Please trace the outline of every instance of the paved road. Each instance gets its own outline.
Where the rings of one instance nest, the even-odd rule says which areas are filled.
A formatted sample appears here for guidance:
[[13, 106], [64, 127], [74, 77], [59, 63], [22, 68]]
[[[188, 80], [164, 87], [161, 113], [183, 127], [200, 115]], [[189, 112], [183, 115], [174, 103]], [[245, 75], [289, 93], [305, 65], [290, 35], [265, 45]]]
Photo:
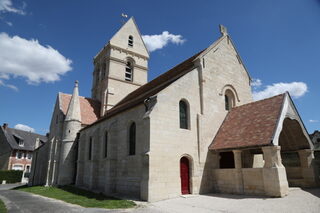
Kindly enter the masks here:
[[290, 188], [290, 194], [284, 198], [273, 198], [237, 195], [214, 194], [210, 195], [191, 195], [162, 201], [151, 203], [140, 203], [141, 207], [133, 209], [121, 210], [109, 210], [89, 208], [85, 208], [49, 198], [47, 198], [20, 191], [12, 190], [8, 190], [11, 186], [2, 187], [0, 184], [0, 199], [4, 200], [5, 203], [9, 210], [8, 213], [21, 213], [43, 213], [47, 212], [54, 213], [70, 213], [74, 212], [89, 213], [100, 212], [153, 213], [205, 213], [258, 213], [262, 212], [265, 213], [273, 212], [286, 213], [299, 213], [303, 212], [312, 213], [320, 213], [320, 188], [304, 190], [297, 188]]
[[25, 192], [16, 190], [8, 190], [17, 186], [16, 184], [8, 184], [6, 185], [0, 185], [0, 199], [3, 200], [8, 210], [8, 213], [67, 213], [71, 213], [75, 212], [86, 213], [93, 213], [98, 212], [96, 213], [116, 212], [120, 211], [114, 211], [95, 208], [84, 208], [76, 205], [70, 204], [57, 200], [40, 196]]

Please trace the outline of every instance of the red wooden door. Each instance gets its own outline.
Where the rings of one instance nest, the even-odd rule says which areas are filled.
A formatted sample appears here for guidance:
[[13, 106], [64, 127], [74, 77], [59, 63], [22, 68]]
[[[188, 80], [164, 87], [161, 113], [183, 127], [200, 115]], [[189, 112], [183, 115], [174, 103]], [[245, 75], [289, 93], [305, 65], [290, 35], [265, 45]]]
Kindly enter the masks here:
[[189, 161], [186, 157], [182, 157], [180, 160], [180, 169], [181, 187], [181, 193], [184, 194], [188, 194], [190, 193], [189, 188]]

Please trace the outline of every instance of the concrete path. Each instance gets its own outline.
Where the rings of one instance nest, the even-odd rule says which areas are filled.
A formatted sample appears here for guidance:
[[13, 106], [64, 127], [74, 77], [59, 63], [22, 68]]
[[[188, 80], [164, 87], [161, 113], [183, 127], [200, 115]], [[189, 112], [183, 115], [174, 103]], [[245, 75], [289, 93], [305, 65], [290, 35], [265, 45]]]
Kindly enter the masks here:
[[42, 213], [46, 212], [59, 213], [79, 212], [87, 213], [100, 212], [153, 213], [210, 213], [261, 213], [278, 213], [299, 213], [303, 212], [310, 213], [320, 213], [320, 188], [304, 190], [297, 188], [290, 188], [290, 195], [284, 198], [273, 198], [237, 195], [214, 194], [210, 195], [191, 195], [162, 201], [151, 203], [139, 202], [140, 208], [121, 210], [109, 210], [90, 208], [84, 208], [76, 205], [68, 204], [64, 202], [20, 191], [12, 190], [8, 190], [9, 186], [2, 188], [0, 184], [0, 197], [5, 203], [8, 209], [8, 213], [14, 212], [21, 213]]
[[139, 213], [198, 213], [270, 213], [320, 213], [320, 188], [304, 190], [297, 188], [290, 188], [290, 194], [283, 198], [274, 198], [262, 197], [258, 198], [254, 196], [234, 195], [217, 194], [207, 195], [191, 195], [178, 198], [161, 201], [149, 204], [143, 208], [136, 209], [132, 212]]

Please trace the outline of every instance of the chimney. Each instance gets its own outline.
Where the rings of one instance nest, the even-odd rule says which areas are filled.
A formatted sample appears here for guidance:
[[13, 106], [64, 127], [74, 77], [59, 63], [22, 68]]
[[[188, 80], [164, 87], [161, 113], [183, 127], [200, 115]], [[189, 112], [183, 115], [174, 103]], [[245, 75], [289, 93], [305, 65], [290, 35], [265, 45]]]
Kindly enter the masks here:
[[39, 138], [36, 138], [35, 147], [36, 150], [40, 145], [40, 141]]
[[8, 126], [8, 123], [3, 123], [3, 128], [5, 131]]

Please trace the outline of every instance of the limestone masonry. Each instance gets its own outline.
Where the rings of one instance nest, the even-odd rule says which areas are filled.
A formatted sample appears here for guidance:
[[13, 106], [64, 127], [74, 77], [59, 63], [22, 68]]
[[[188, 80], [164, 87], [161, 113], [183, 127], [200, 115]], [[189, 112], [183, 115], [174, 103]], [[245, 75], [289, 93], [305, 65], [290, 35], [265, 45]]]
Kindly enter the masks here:
[[36, 151], [30, 181], [29, 185], [62, 185], [71, 184], [109, 195], [125, 196], [148, 201], [154, 201], [176, 197], [182, 194], [194, 194], [216, 192], [263, 195], [282, 197], [288, 194], [290, 186], [317, 186], [319, 177], [314, 163], [313, 146], [301, 119], [288, 93], [283, 94], [253, 103], [250, 84], [251, 79], [225, 27], [220, 26], [221, 37], [208, 47], [151, 81], [147, 82], [149, 54], [134, 19], [130, 18], [93, 59], [94, 67], [91, 99], [79, 96], [79, 86], [77, 81], [72, 95], [58, 93], [51, 122], [49, 140], [45, 145]]

